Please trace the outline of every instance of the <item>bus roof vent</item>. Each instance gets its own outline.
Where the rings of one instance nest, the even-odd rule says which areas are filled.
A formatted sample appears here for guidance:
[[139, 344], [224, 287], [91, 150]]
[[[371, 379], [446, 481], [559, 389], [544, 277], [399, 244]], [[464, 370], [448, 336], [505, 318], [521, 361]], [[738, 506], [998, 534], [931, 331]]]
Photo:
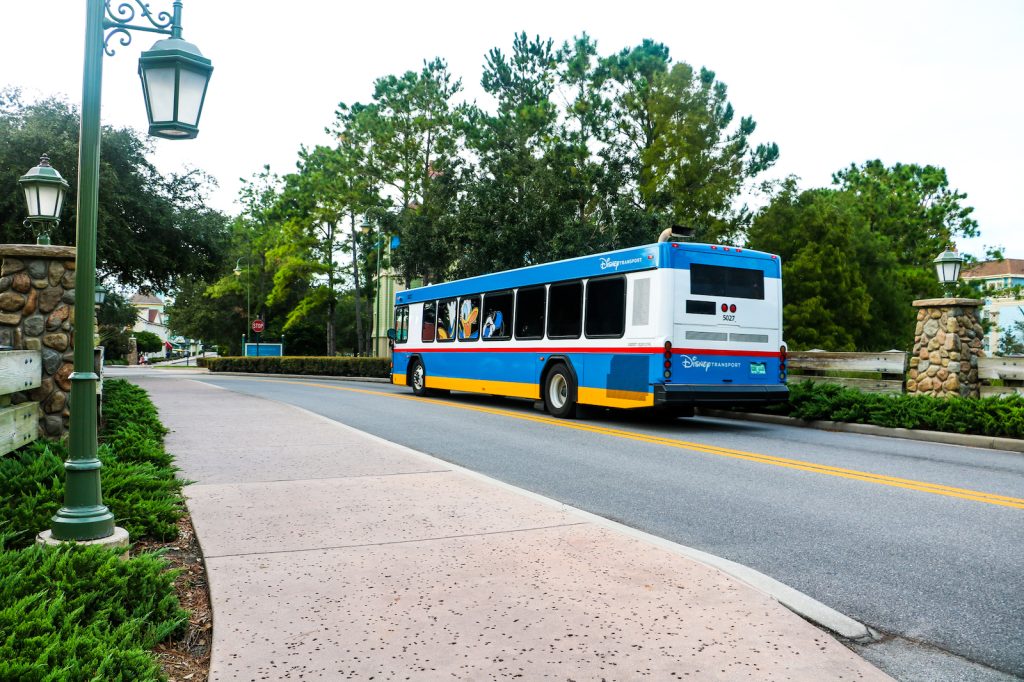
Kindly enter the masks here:
[[685, 227], [677, 225], [673, 225], [662, 232], [658, 239], [659, 243], [671, 241], [687, 241], [693, 239], [695, 228], [691, 227]]

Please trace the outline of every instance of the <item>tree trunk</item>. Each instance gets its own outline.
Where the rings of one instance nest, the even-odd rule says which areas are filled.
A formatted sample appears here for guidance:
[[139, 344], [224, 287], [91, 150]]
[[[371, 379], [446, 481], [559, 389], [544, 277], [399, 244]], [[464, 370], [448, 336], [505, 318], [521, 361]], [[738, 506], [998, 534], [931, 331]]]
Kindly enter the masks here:
[[353, 268], [355, 292], [355, 319], [357, 346], [357, 356], [363, 356], [364, 352], [364, 341], [362, 325], [362, 312], [358, 254], [356, 234], [356, 229], [354, 213], [350, 214], [351, 220], [353, 255]]

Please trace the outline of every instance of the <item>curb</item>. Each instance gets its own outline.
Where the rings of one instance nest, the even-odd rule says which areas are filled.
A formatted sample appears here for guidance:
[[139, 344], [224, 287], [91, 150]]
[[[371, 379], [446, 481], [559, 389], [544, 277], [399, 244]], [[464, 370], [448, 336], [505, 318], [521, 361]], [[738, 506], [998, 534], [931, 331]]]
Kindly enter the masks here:
[[759, 422], [824, 430], [913, 440], [1024, 453], [1024, 440], [1001, 437], [885, 427], [864, 424], [819, 420], [805, 420], [788, 416], [733, 412], [733, 411], [698, 408], [698, 414], [703, 416]]
[[362, 437], [384, 444], [448, 469], [527, 498], [563, 512], [567, 512], [592, 524], [709, 566], [746, 584], [771, 598], [803, 618], [843, 638], [862, 644], [878, 641], [881, 637], [878, 632], [854, 619], [773, 578], [744, 565], [654, 535], [499, 480], [361, 430], [292, 404], [279, 403], [339, 428], [358, 434]]

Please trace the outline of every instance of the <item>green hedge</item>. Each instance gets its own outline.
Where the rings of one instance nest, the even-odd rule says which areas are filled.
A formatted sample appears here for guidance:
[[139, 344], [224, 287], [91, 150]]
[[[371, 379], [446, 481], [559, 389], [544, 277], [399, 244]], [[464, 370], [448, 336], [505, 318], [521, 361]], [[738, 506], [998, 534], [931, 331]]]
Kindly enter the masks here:
[[[183, 631], [187, 618], [173, 590], [174, 573], [162, 558], [148, 553], [123, 561], [118, 550], [70, 545], [47, 549], [32, 544], [36, 533], [49, 527], [51, 518], [63, 502], [65, 445], [58, 442], [39, 441], [0, 458], [0, 680], [131, 680], [159, 680], [166, 679], [150, 650], [158, 643]], [[104, 389], [104, 421], [98, 455], [102, 463], [103, 502], [113, 511], [117, 524], [127, 529], [133, 539], [177, 537], [176, 523], [184, 512], [180, 481], [162, 442], [166, 432], [144, 390], [122, 380], [107, 380]]]
[[868, 393], [834, 384], [805, 381], [791, 386], [789, 403], [755, 411], [776, 413], [807, 420], [824, 420], [868, 424], [888, 427], [939, 431], [1012, 438], [1024, 438], [1024, 396], [1017, 394], [1001, 397], [940, 399], [933, 397]]
[[200, 364], [213, 372], [245, 372], [269, 374], [324, 375], [333, 376], [371, 377], [390, 378], [391, 368], [390, 358], [374, 357], [284, 356], [286, 357], [221, 357], [200, 359]]

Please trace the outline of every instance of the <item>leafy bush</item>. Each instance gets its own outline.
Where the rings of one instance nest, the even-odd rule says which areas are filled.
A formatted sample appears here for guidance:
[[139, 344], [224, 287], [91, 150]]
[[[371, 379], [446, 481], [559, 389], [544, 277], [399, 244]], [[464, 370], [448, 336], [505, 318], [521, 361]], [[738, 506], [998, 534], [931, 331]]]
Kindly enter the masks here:
[[825, 420], [869, 424], [887, 427], [929, 430], [1013, 438], [1024, 438], [1024, 396], [1017, 394], [1001, 397], [971, 398], [937, 398], [929, 396], [917, 396], [868, 393], [834, 384], [805, 381], [791, 386], [789, 403], [762, 410], [808, 420]]
[[378, 357], [284, 356], [286, 357], [221, 357], [200, 359], [200, 364], [206, 367], [212, 372], [250, 372], [255, 373], [374, 377], [390, 378], [391, 368], [390, 358]]
[[137, 343], [137, 350], [142, 353], [154, 353], [163, 350], [164, 344], [158, 335], [152, 332], [146, 331], [140, 331], [134, 333]]
[[[183, 631], [187, 617], [172, 589], [176, 572], [168, 571], [166, 562], [152, 553], [121, 561], [119, 550], [71, 545], [51, 549], [31, 545], [35, 533], [46, 528], [63, 500], [67, 447], [61, 442], [37, 441], [0, 459], [0, 680], [146, 680], [165, 679], [150, 651], [157, 643]], [[102, 464], [104, 502], [133, 538], [171, 538], [177, 535], [176, 523], [183, 513], [182, 484], [162, 443], [166, 431], [145, 391], [121, 379], [105, 382], [104, 405], [105, 422], [97, 455]]]
[[164, 679], [161, 670], [148, 650], [164, 639], [183, 631], [187, 618], [173, 591], [174, 572], [168, 571], [166, 561], [154, 555], [142, 555], [123, 562], [115, 549], [67, 545], [59, 548], [32, 547], [21, 550], [0, 550], [0, 642], [0, 680], [141, 680]]
[[[123, 380], [107, 380], [104, 389], [104, 415], [106, 420], [97, 454], [102, 464], [103, 501], [115, 516], [115, 522], [126, 529], [132, 538], [171, 539], [177, 537], [177, 521], [183, 515], [182, 481], [175, 477], [176, 469], [162, 444], [166, 429], [159, 421], [155, 409], [144, 390]], [[67, 444], [53, 441], [37, 441], [0, 459], [0, 530], [15, 536], [8, 540], [8, 546], [20, 547], [29, 545], [37, 532], [50, 527], [50, 519], [63, 504], [64, 462], [68, 457]]]

